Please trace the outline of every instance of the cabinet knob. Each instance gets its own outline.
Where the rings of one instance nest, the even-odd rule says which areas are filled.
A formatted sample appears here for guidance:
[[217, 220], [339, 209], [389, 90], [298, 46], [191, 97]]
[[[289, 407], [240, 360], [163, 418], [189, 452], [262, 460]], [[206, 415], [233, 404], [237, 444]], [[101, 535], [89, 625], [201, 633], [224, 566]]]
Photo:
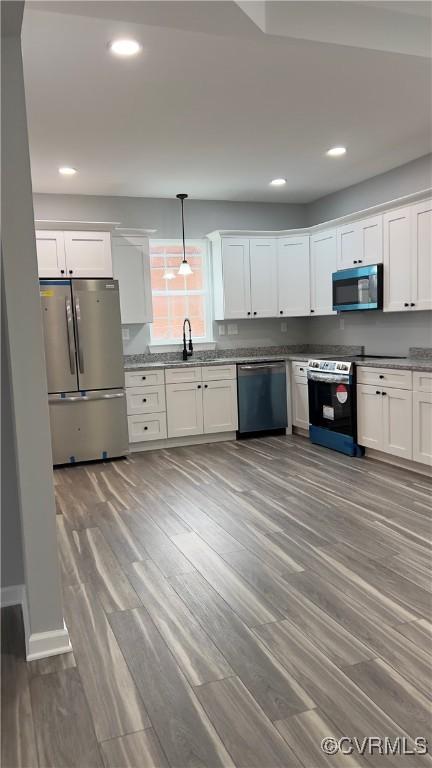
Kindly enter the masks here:
[[298, 369], [302, 372], [305, 370], [303, 369], [305, 368], [301, 367]]
[[408, 307], [409, 305], [408, 301], [407, 303], [406, 301], [404, 304], [405, 307]]
[[311, 309], [310, 312], [313, 313], [316, 311], [313, 309]]
[[384, 396], [388, 393], [385, 392], [380, 393]]
[[208, 388], [208, 385], [206, 384], [205, 383], [204, 388]]
[[381, 392], [377, 390], [376, 389], [376, 394], [379, 395], [381, 394]]
[[64, 271], [66, 270], [62, 269], [60, 270], [61, 274], [64, 274], [66, 272]]
[[69, 274], [73, 274], [73, 270], [70, 269], [69, 272]]
[[380, 379], [384, 379], [384, 375], [382, 374], [380, 374], [379, 377]]
[[142, 376], [142, 380], [146, 380], [146, 376]]
[[147, 400], [148, 399], [144, 398], [143, 397], [142, 402], [146, 403], [144, 402], [147, 402]]
[[145, 425], [144, 430], [148, 430], [148, 426], [146, 426]]
[[416, 306], [415, 305], [415, 303], [411, 302], [410, 305], [412, 307]]
[[357, 260], [354, 260], [353, 263], [356, 264], [358, 263]]
[[248, 310], [247, 315], [250, 316], [251, 314], [250, 310], [249, 312]]
[[201, 387], [200, 383], [199, 385], [198, 383], [197, 388], [200, 389]]
[[255, 312], [254, 310], [253, 315], [256, 316], [257, 314], [256, 310]]
[[280, 310], [280, 314], [282, 315], [283, 314], [283, 310]]
[[358, 263], [361, 264], [362, 262], [362, 260], [358, 260]]

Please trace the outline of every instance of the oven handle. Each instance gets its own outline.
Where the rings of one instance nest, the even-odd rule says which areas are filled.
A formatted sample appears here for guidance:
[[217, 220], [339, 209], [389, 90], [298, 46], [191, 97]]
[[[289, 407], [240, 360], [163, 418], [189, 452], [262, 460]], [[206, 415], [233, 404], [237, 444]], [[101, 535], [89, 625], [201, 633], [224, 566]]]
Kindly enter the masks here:
[[316, 381], [320, 381], [330, 383], [351, 383], [351, 378], [349, 374], [333, 374], [308, 371], [307, 376], [308, 380]]

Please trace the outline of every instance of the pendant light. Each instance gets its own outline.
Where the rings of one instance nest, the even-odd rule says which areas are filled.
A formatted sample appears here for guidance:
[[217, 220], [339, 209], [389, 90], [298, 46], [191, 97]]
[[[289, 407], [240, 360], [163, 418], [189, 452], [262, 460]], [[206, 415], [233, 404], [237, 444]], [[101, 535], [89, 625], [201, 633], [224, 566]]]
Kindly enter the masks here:
[[182, 231], [183, 251], [183, 260], [179, 268], [178, 274], [183, 276], [187, 276], [192, 274], [192, 270], [186, 258], [185, 242], [184, 223], [184, 200], [189, 196], [186, 194], [177, 194], [176, 196], [181, 202]]
[[175, 275], [173, 271], [168, 267], [166, 267], [166, 268], [163, 275], [163, 279], [168, 280], [170, 280], [175, 279]]

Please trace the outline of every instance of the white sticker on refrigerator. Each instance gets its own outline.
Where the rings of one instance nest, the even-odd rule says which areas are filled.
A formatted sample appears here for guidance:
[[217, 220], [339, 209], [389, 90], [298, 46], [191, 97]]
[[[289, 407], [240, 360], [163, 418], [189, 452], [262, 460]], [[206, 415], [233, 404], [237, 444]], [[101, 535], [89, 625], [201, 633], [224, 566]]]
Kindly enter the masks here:
[[323, 405], [323, 417], [326, 419], [330, 420], [334, 420], [334, 410], [333, 406]]

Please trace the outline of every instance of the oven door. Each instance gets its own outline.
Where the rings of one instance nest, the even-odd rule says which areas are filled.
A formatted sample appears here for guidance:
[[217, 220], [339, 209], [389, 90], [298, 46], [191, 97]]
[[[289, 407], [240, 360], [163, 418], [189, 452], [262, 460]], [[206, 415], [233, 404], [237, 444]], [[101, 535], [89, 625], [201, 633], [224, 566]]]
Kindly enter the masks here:
[[308, 372], [309, 420], [311, 426], [323, 428], [330, 431], [340, 433], [356, 439], [356, 428], [355, 387], [350, 376], [344, 377], [329, 374], [313, 373]]
[[338, 271], [332, 275], [333, 295], [333, 310], [340, 311], [367, 310], [382, 308], [382, 270], [383, 264]]

